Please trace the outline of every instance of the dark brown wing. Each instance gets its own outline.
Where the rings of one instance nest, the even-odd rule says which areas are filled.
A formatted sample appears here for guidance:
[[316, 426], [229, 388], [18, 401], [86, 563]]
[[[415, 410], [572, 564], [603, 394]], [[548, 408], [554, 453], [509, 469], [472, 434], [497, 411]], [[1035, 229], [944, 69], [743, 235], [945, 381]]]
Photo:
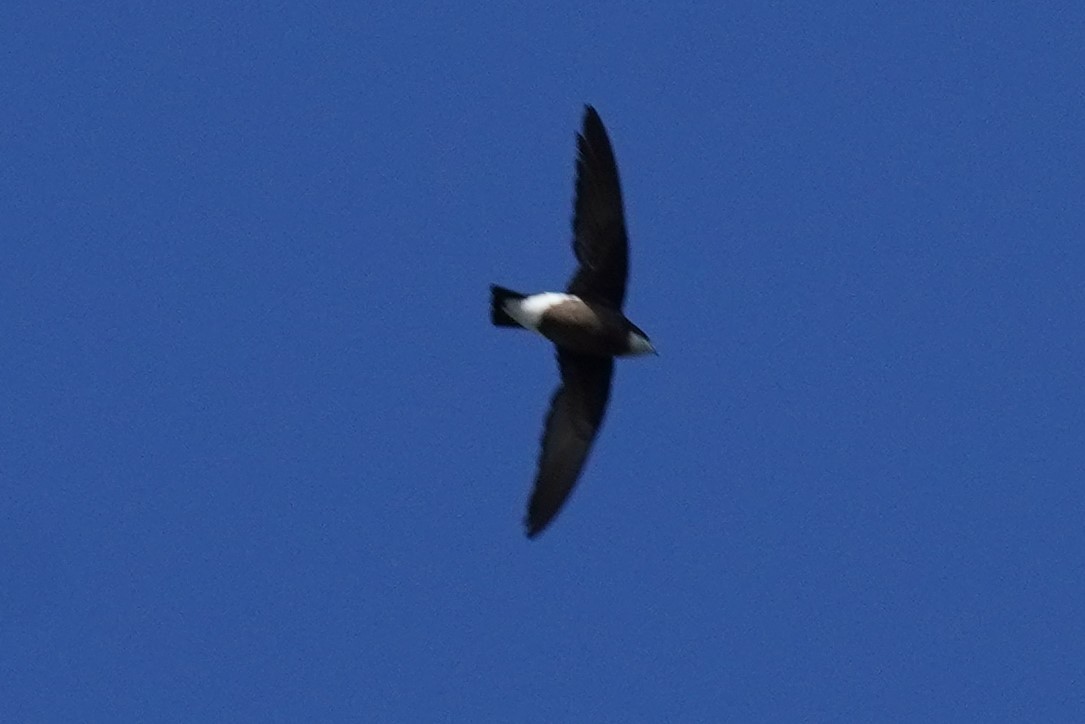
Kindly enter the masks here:
[[531, 538], [541, 532], [557, 514], [570, 494], [581, 472], [604, 416], [609, 396], [613, 369], [613, 358], [581, 355], [559, 349], [557, 355], [563, 383], [554, 393], [542, 436], [537, 475], [525, 520], [526, 535]]
[[582, 131], [577, 138], [578, 151], [573, 220], [573, 247], [579, 266], [567, 288], [569, 293], [620, 309], [623, 303], [628, 272], [628, 244], [618, 172], [613, 151], [602, 121], [593, 107], [586, 106]]

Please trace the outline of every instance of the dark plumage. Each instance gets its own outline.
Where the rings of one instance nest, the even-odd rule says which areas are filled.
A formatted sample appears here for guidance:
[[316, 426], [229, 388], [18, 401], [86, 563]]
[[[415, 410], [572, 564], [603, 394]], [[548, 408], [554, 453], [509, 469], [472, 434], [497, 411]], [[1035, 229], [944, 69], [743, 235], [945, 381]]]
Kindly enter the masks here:
[[622, 314], [628, 271], [628, 245], [618, 172], [613, 151], [598, 112], [586, 105], [581, 131], [578, 135], [573, 227], [573, 249], [579, 264], [564, 293], [545, 293], [529, 296], [495, 285], [491, 286], [491, 322], [498, 327], [521, 326], [541, 333], [556, 345], [561, 384], [554, 393], [543, 431], [536, 478], [524, 523], [529, 539], [544, 530], [564, 505], [578, 479], [604, 417], [610, 394], [614, 357], [655, 352], [646, 335]]

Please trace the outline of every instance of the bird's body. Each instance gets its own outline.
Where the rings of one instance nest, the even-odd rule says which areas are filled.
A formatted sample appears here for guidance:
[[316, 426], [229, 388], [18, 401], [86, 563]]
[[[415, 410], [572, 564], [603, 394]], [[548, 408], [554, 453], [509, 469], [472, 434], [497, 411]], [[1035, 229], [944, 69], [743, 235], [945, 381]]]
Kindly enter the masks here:
[[597, 356], [626, 356], [652, 351], [644, 334], [615, 309], [602, 304], [587, 302], [574, 295], [564, 293], [546, 292], [517, 299], [502, 296], [503, 288], [495, 287], [494, 293], [501, 310], [522, 327], [540, 333], [559, 347], [572, 351]]
[[622, 314], [628, 268], [628, 247], [619, 181], [613, 152], [603, 124], [594, 108], [587, 106], [582, 131], [577, 137], [578, 153], [573, 225], [573, 247], [580, 265], [565, 291], [526, 295], [495, 285], [491, 285], [491, 321], [497, 327], [520, 327], [537, 332], [555, 343], [562, 383], [553, 396], [543, 432], [538, 471], [525, 522], [527, 535], [532, 538], [546, 527], [562, 507], [580, 475], [603, 418], [609, 398], [614, 357], [656, 353], [646, 335]]

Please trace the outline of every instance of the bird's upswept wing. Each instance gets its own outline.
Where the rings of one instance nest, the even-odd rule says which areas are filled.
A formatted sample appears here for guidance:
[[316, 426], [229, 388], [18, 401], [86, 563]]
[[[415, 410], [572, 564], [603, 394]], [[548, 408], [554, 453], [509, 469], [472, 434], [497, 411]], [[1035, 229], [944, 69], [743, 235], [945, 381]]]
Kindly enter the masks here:
[[568, 292], [589, 301], [600, 302], [620, 310], [624, 300], [628, 269], [628, 244], [619, 178], [613, 150], [603, 123], [593, 107], [586, 106], [581, 133], [577, 137], [577, 156], [573, 222], [573, 247], [579, 266], [567, 288]]

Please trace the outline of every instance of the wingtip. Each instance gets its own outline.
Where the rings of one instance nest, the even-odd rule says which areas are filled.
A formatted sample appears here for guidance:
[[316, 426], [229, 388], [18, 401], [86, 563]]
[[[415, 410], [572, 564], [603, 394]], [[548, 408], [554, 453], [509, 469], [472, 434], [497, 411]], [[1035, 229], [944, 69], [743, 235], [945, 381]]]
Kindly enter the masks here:
[[530, 510], [525, 513], [522, 520], [524, 535], [530, 540], [534, 539], [546, 528], [549, 521], [540, 520], [532, 515]]
[[534, 540], [547, 530], [552, 522], [556, 515], [552, 515], [548, 517], [536, 515], [529, 511], [525, 513], [522, 521], [524, 534], [527, 539]]
[[597, 110], [591, 104], [586, 104], [581, 127], [577, 135], [581, 149], [585, 146], [596, 148], [601, 152], [605, 151], [612, 155], [613, 151], [609, 149], [610, 143], [606, 128]]

